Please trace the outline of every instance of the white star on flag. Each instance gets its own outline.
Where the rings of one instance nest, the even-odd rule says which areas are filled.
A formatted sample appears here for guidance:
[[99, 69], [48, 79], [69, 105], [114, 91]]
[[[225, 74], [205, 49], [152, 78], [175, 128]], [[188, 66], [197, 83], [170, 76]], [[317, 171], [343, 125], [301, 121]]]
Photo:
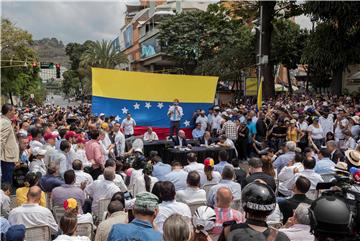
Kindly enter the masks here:
[[139, 109], [140, 105], [141, 104], [138, 104], [137, 102], [133, 105], [134, 109]]
[[190, 126], [190, 121], [186, 120], [185, 121], [184, 123], [185, 127]]
[[115, 117], [115, 121], [119, 121], [121, 119], [118, 115]]
[[145, 108], [150, 109], [151, 107], [151, 106], [150, 102], [146, 102], [145, 104]]
[[127, 114], [128, 113], [128, 109], [125, 107], [124, 107], [121, 109], [123, 114]]
[[157, 104], [157, 107], [160, 109], [162, 109], [164, 105], [163, 106], [163, 102], [162, 104], [161, 102]]

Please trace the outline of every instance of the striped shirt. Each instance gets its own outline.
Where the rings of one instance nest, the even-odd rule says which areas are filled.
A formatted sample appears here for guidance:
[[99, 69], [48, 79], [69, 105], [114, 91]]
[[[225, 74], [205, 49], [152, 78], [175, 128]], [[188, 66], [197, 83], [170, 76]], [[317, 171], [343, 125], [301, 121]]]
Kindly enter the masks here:
[[223, 223], [229, 221], [236, 221], [237, 223], [241, 223], [245, 222], [245, 215], [240, 212], [234, 209], [230, 208], [223, 208], [215, 207], [214, 210], [216, 214], [216, 219], [215, 226], [212, 232], [212, 233], [216, 235], [221, 234], [223, 228], [222, 227]]

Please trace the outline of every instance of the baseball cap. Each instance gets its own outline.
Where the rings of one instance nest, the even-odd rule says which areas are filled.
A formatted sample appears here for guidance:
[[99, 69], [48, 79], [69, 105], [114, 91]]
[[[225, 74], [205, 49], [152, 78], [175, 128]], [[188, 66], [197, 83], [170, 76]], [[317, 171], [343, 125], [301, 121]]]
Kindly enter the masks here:
[[32, 150], [33, 157], [34, 156], [40, 155], [44, 156], [46, 154], [46, 150], [42, 149], [39, 147], [34, 147]]
[[204, 161], [204, 166], [207, 167], [213, 167], [214, 165], [214, 160], [211, 158], [206, 158]]
[[101, 124], [101, 128], [103, 129], [107, 129], [109, 127], [108, 123], [104, 122]]
[[79, 136], [76, 141], [77, 144], [81, 143], [85, 144], [86, 142], [87, 141], [83, 138]]
[[153, 194], [149, 192], [142, 192], [136, 195], [135, 205], [135, 208], [151, 211], [155, 211], [158, 207], [159, 200], [158, 197]]
[[46, 132], [44, 135], [44, 140], [46, 141], [50, 139], [56, 139], [57, 137], [58, 136], [50, 132]]
[[6, 240], [9, 241], [23, 241], [25, 237], [25, 233], [26, 229], [24, 225], [22, 224], [18, 224], [20, 225], [12, 225], [8, 230], [6, 234]]
[[73, 137], [77, 138], [79, 136], [73, 131], [69, 131], [65, 134], [64, 138], [68, 140], [68, 139]]

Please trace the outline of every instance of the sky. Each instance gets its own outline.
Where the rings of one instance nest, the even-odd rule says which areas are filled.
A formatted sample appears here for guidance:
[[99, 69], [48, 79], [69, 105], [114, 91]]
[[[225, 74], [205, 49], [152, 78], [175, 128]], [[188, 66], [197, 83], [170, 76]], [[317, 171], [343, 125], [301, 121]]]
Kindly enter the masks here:
[[124, 18], [125, 6], [124, 1], [71, 1], [17, 1], [9, 0], [2, 3], [2, 17], [8, 18], [19, 27], [27, 30], [32, 33], [35, 40], [47, 37], [55, 37], [61, 40], [65, 43], [73, 42], [77, 42], [81, 43], [87, 40], [99, 40], [103, 39], [110, 40], [114, 39], [119, 35], [121, 26], [124, 24]]
[[[65, 43], [73, 42], [77, 42], [81, 43], [87, 40], [114, 40], [120, 33], [120, 29], [124, 23], [125, 2], [138, 2], [138, 0], [123, 0], [113, 1], [109, 0], [95, 1], [86, 1], [82, 0], [78, 1], [68, 0], [37, 1], [25, 0], [1, 0], [2, 16], [8, 18], [19, 27], [27, 30], [32, 33], [35, 40], [47, 37], [55, 37]], [[311, 23], [308, 17], [302, 16], [296, 18], [296, 22], [302, 27], [311, 28]]]

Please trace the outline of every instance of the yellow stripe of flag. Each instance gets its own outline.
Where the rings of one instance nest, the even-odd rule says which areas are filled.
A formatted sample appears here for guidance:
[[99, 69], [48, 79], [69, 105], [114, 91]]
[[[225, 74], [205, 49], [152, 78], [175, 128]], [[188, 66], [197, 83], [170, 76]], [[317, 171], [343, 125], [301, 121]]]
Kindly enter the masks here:
[[177, 75], [167, 74], [159, 74], [139, 72], [133, 72], [107, 69], [97, 68], [92, 68], [92, 92], [93, 96], [130, 100], [151, 101], [155, 101], [172, 102], [176, 98], [180, 100], [180, 102], [197, 103], [213, 103], [217, 84], [218, 77], [204, 76]]

